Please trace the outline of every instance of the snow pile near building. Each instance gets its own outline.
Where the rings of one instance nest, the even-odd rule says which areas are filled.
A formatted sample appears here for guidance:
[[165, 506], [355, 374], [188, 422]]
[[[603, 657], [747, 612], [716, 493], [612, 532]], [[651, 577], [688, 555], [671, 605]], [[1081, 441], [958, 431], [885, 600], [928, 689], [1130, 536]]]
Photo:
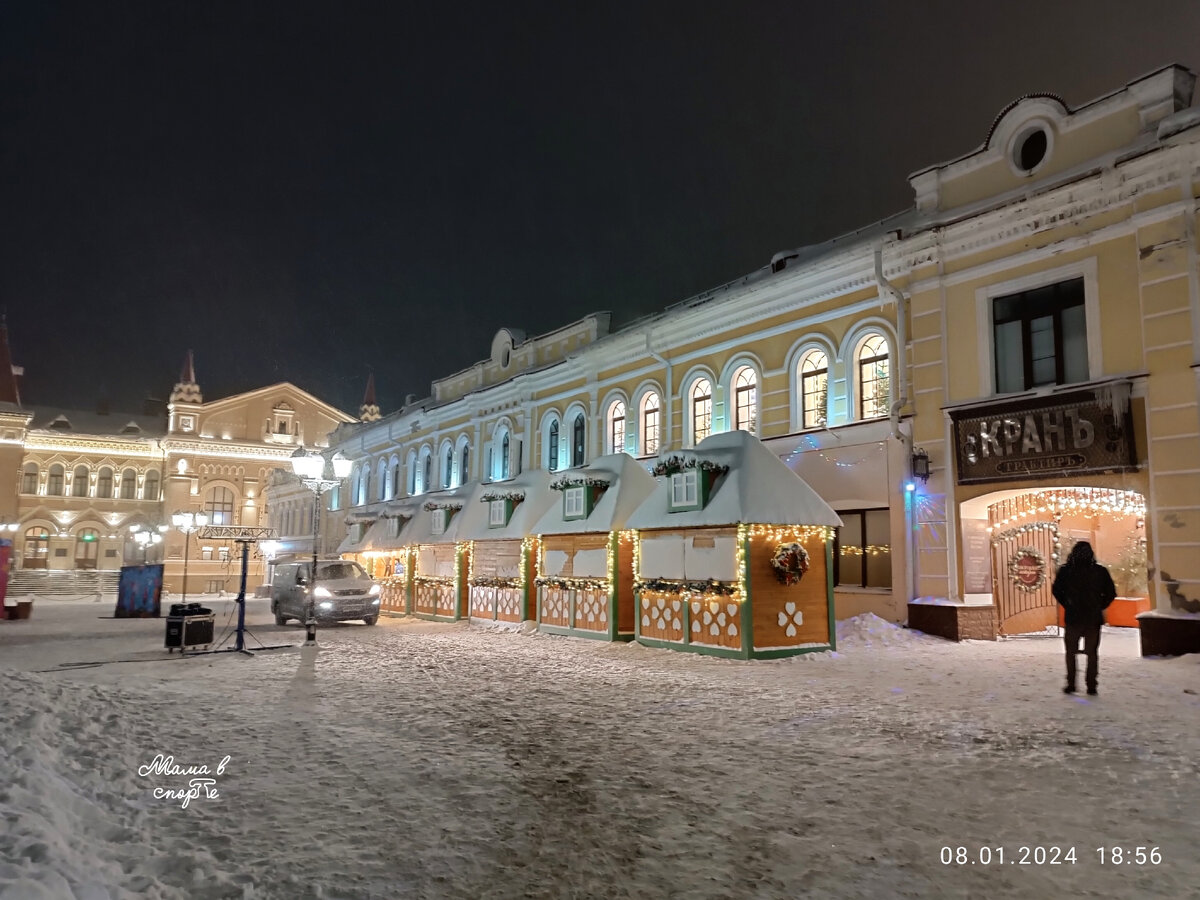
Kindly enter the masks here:
[[837, 622], [837, 645], [839, 651], [885, 647], [924, 645], [936, 639], [890, 622], [873, 613], [868, 612]]

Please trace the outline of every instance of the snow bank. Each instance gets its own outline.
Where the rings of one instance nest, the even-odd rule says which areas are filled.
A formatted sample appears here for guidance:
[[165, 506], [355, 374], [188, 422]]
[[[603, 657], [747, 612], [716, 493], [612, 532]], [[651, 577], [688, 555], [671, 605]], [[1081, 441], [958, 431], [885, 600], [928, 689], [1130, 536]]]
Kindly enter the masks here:
[[836, 629], [838, 651], [846, 651], [884, 647], [891, 647], [925, 645], [937, 639], [924, 634], [892, 623], [873, 613], [867, 612], [854, 617], [837, 622]]

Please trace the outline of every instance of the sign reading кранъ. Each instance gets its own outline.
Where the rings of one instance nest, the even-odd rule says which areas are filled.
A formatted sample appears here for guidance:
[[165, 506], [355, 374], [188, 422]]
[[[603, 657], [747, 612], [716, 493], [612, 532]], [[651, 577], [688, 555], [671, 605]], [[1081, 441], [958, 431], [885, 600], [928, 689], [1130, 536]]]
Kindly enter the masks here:
[[963, 484], [1135, 470], [1136, 466], [1130, 413], [1101, 405], [1092, 391], [1079, 391], [950, 412], [953, 420], [958, 483]]

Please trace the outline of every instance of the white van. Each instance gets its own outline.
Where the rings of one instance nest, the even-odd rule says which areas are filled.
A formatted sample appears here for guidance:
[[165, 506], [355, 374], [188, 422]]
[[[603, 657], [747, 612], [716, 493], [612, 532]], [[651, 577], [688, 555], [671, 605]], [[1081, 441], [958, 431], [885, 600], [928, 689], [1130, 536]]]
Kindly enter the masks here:
[[[320, 621], [362, 620], [366, 625], [374, 625], [378, 619], [381, 589], [356, 562], [337, 559], [317, 561], [317, 581], [313, 595], [316, 618]], [[293, 617], [302, 623], [306, 620], [309, 597], [310, 572], [312, 564], [310, 560], [280, 563], [276, 566], [273, 579], [271, 608], [277, 625], [285, 624]]]

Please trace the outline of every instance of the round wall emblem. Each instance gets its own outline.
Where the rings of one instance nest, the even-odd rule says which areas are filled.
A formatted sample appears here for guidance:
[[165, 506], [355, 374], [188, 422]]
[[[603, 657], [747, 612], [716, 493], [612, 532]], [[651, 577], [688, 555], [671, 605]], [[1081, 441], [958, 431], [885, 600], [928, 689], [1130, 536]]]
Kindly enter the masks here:
[[1016, 549], [1010, 558], [1008, 564], [1009, 577], [1013, 585], [1024, 592], [1035, 592], [1045, 583], [1047, 574], [1045, 557], [1035, 547], [1025, 546]]

